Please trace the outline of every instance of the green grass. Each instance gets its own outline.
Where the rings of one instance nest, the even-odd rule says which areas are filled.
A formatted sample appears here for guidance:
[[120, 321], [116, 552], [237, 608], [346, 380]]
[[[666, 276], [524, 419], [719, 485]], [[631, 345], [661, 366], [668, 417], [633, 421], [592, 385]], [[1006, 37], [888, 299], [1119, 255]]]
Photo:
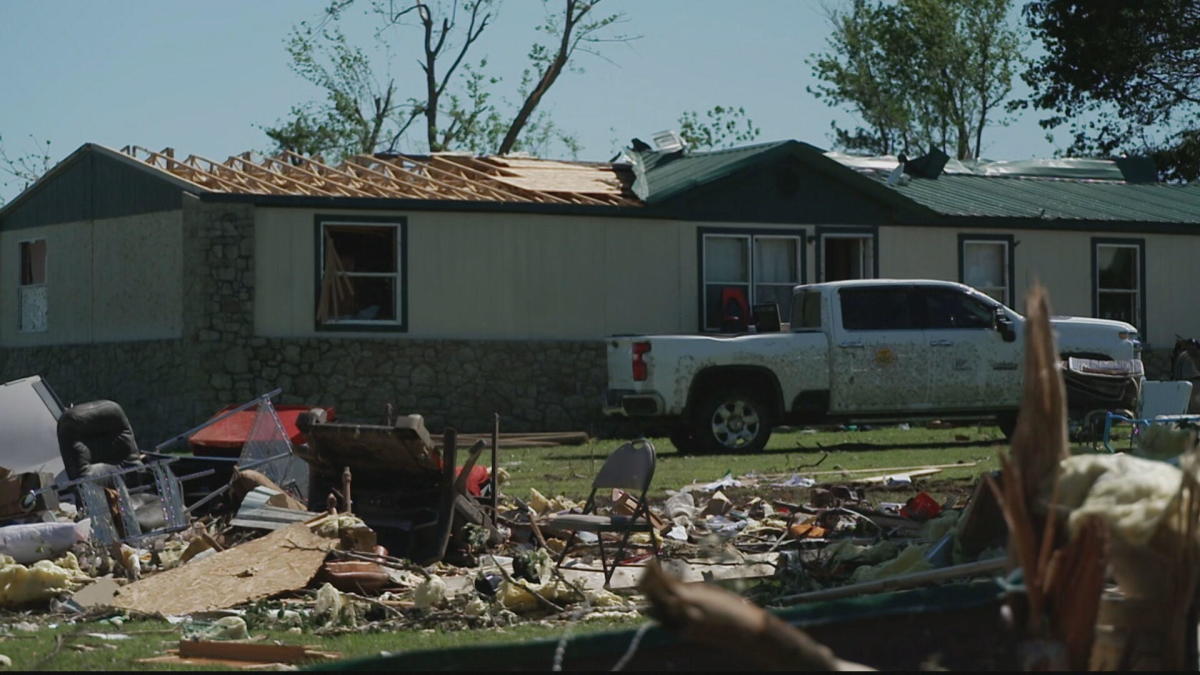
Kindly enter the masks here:
[[[212, 670], [212, 667], [138, 663], [138, 659], [162, 655], [167, 650], [178, 646], [180, 631], [163, 622], [137, 620], [126, 622], [120, 629], [106, 623], [93, 622], [47, 628], [36, 632], [15, 633], [13, 637], [0, 638], [0, 652], [12, 658], [13, 670]], [[335, 636], [299, 635], [273, 630], [250, 630], [253, 637], [288, 644], [308, 645], [317, 649], [341, 653], [344, 658], [360, 658], [387, 652], [434, 649], [559, 637], [568, 628], [566, 623], [529, 623], [504, 628], [446, 631], [418, 630], [371, 633], [351, 633]], [[633, 627], [640, 622], [601, 619], [571, 623], [573, 635]], [[120, 633], [131, 635], [131, 639], [115, 641], [86, 637], [85, 633]], [[79, 644], [97, 647], [93, 651], [79, 652], [70, 646]]]
[[[937, 497], [965, 490], [979, 473], [997, 468], [997, 450], [1004, 446], [999, 430], [989, 427], [901, 430], [894, 427], [863, 431], [808, 432], [788, 431], [776, 433], [764, 452], [743, 454], [680, 455], [667, 439], [653, 439], [659, 458], [652, 488], [653, 499], [690, 483], [712, 481], [731, 471], [735, 477], [749, 473], [786, 474], [976, 462], [974, 466], [948, 469], [926, 479], [918, 479], [916, 489], [927, 489]], [[0, 652], [12, 658], [14, 669], [81, 670], [122, 670], [167, 669], [166, 665], [137, 664], [137, 659], [159, 655], [178, 643], [179, 631], [162, 622], [129, 621], [119, 628], [98, 622], [52, 628], [0, 638]], [[415, 630], [323, 636], [251, 629], [251, 634], [290, 644], [303, 644], [341, 653], [345, 658], [363, 657], [379, 653], [559, 637], [566, 624], [534, 622], [503, 629], [450, 630], [442, 631]], [[561, 494], [580, 501], [587, 496], [592, 478], [610, 452], [624, 441], [599, 439], [582, 446], [501, 450], [500, 461], [511, 477], [503, 492], [525, 498], [532, 487], [551, 497]], [[631, 622], [601, 620], [575, 624], [575, 632], [588, 632], [633, 626]], [[915, 492], [877, 489], [870, 493], [871, 500], [901, 501]], [[86, 632], [131, 634], [134, 639], [108, 642], [83, 636]], [[819, 482], [846, 482], [846, 476], [827, 474], [815, 476]], [[98, 646], [94, 651], [81, 652], [71, 649], [72, 643]], [[0, 625], [28, 618], [11, 614], [0, 617]]]
[[[668, 490], [676, 490], [694, 481], [703, 483], [718, 479], [728, 471], [738, 476], [753, 472], [771, 474], [826, 472], [834, 470], [880, 468], [977, 462], [975, 466], [945, 470], [933, 477], [938, 480], [973, 478], [982, 472], [998, 468], [996, 449], [1003, 446], [1003, 436], [995, 427], [971, 427], [947, 429], [922, 429], [901, 430], [894, 427], [862, 431], [842, 431], [807, 433], [797, 431], [775, 432], [765, 450], [756, 453], [730, 454], [680, 454], [666, 438], [653, 438], [658, 460], [651, 491], [652, 498], [663, 498]], [[624, 442], [620, 440], [596, 440], [584, 445], [502, 450], [498, 462], [511, 476], [502, 491], [524, 498], [533, 487], [548, 496], [563, 495], [580, 500], [588, 494], [592, 478], [610, 452]], [[820, 482], [839, 482], [838, 475], [813, 476]], [[818, 461], [826, 451], [828, 455], [816, 466], [804, 467]]]

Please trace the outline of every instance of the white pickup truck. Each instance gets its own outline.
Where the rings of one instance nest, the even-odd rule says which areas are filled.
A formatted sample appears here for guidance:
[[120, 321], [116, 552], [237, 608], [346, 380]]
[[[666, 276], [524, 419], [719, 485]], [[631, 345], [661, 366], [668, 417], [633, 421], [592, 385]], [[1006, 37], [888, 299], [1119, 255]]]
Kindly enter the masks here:
[[[683, 335], [659, 336], [615, 336], [608, 339], [605, 414], [635, 417], [646, 429], [668, 434], [677, 448], [706, 450], [757, 450], [765, 446], [774, 425], [837, 422], [883, 422], [927, 419], [994, 420], [1010, 434], [1022, 391], [1023, 316], [969, 286], [945, 281], [872, 279], [795, 286], [790, 321], [778, 332], [725, 336]], [[1141, 347], [1135, 327], [1124, 322], [1061, 316], [1052, 320], [1061, 354], [1103, 360], [1139, 360]]]

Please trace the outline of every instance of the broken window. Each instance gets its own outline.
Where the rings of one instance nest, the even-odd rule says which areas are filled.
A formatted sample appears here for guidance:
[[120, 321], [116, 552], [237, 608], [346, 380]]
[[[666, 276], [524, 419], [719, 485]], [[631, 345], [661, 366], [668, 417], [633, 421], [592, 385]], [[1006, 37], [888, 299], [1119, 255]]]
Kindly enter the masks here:
[[320, 258], [322, 262], [316, 313], [318, 323], [324, 325], [344, 324], [349, 325], [389, 324], [402, 326], [404, 290], [402, 286], [403, 236], [402, 225], [398, 223], [377, 224], [326, 221], [320, 224]]
[[1005, 304], [1011, 304], [1011, 237], [994, 238], [960, 238], [960, 282], [971, 286], [998, 301]]
[[1142, 282], [1142, 243], [1137, 240], [1094, 242], [1094, 283], [1095, 295], [1094, 302], [1097, 318], [1125, 321], [1142, 330], [1143, 295]]
[[47, 248], [45, 239], [21, 242], [19, 246], [20, 262], [20, 275], [18, 287], [18, 327], [21, 332], [43, 332], [47, 330], [47, 309], [46, 258]]
[[749, 323], [751, 306], [761, 303], [777, 303], [781, 316], [790, 316], [792, 288], [802, 282], [802, 261], [803, 243], [802, 234], [748, 233], [704, 234], [702, 238], [703, 326], [705, 330], [720, 330], [735, 318], [743, 324]]

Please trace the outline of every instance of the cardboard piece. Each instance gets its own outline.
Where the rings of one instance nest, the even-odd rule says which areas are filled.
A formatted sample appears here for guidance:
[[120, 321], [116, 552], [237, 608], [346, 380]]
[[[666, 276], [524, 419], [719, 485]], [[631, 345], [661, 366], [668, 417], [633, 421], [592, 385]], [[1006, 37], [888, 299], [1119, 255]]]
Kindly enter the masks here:
[[101, 607], [111, 606], [117, 593], [121, 587], [112, 576], [100, 577], [94, 582], [76, 592], [71, 596], [71, 600], [84, 608]]
[[115, 607], [153, 614], [179, 615], [208, 610], [222, 609], [305, 587], [322, 566], [328, 552], [336, 546], [337, 541], [316, 535], [302, 522], [276, 531], [266, 536], [152, 576], [122, 588], [112, 603]]

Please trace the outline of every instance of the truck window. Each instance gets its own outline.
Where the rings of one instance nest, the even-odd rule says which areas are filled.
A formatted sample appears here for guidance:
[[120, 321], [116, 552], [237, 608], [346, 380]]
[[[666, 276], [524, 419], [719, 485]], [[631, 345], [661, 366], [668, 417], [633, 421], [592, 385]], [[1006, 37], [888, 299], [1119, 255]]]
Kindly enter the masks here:
[[911, 305], [912, 287], [889, 288], [842, 289], [839, 293], [841, 305], [843, 329], [848, 330], [897, 330], [918, 329], [917, 323], [914, 319]]
[[983, 302], [967, 294], [952, 288], [921, 288], [919, 294], [923, 299], [925, 315], [925, 327], [931, 329], [991, 329], [993, 320], [993, 309]]
[[794, 295], [792, 301], [791, 327], [793, 331], [812, 330], [819, 330], [821, 326], [821, 291], [804, 291]]

